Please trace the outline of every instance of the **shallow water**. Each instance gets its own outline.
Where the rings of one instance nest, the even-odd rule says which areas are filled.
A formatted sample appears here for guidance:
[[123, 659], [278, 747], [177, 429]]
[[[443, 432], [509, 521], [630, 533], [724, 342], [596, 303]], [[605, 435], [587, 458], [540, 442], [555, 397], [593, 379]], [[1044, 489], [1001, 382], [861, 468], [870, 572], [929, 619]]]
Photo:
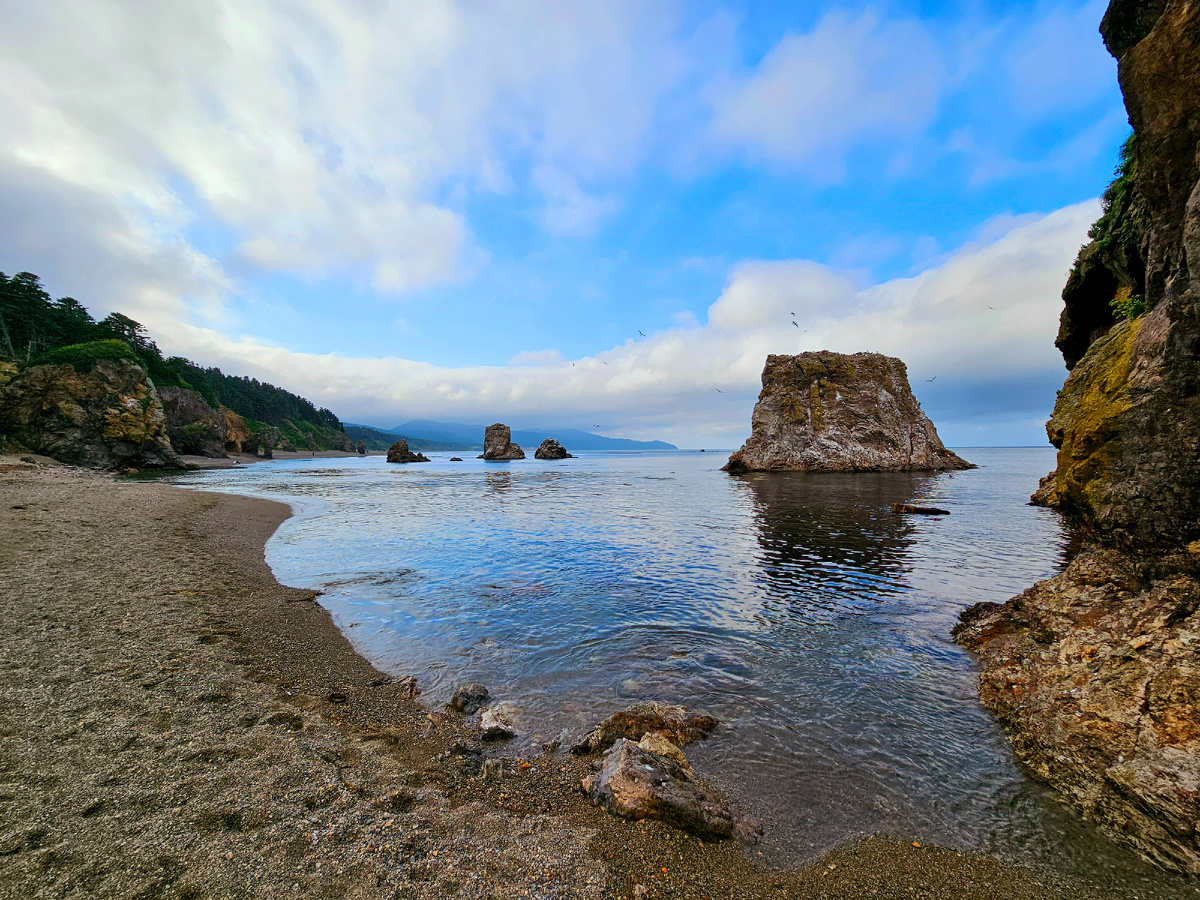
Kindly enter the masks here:
[[[807, 861], [856, 835], [883, 832], [1075, 871], [1105, 885], [1165, 896], [1197, 895], [1194, 884], [1162, 880], [1121, 848], [1117, 848], [1019, 771], [1003, 733], [975, 698], [976, 662], [948, 636], [960, 610], [982, 600], [1003, 601], [1063, 566], [1069, 538], [1055, 513], [1026, 505], [1028, 494], [1055, 462], [1051, 449], [964, 450], [980, 469], [956, 474], [754, 475], [734, 479], [718, 471], [723, 453], [596, 454], [560, 462], [450, 463], [444, 453], [427, 465], [389, 466], [381, 458], [283, 461], [186, 475], [178, 481], [197, 487], [289, 499], [299, 511], [268, 543], [268, 561], [281, 582], [325, 591], [321, 600], [358, 649], [388, 672], [418, 675], [426, 704], [439, 707], [459, 683], [477, 680], [520, 707], [522, 736], [511, 749], [583, 730], [601, 717], [640, 698], [679, 702], [717, 716], [729, 727], [687, 751], [701, 773], [713, 776], [764, 826], [763, 854], [781, 865]], [[887, 507], [910, 499], [951, 509], [945, 518], [897, 517]]]

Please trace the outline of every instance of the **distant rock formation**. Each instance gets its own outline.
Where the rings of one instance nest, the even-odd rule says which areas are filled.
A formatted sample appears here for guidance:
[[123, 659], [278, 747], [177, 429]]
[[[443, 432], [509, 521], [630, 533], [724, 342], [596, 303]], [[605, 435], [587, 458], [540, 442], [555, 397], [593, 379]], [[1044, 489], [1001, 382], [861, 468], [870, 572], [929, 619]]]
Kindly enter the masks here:
[[552, 438], [546, 438], [539, 446], [535, 454], [536, 459], [548, 460], [574, 458], [558, 441]]
[[12, 442], [65, 463], [107, 469], [178, 467], [183, 465], [168, 437], [162, 400], [143, 368], [125, 359], [107, 359], [97, 362], [88, 372], [80, 373], [72, 365], [47, 365], [30, 367], [11, 380], [0, 395], [0, 424]]
[[762, 376], [762, 388], [752, 416], [752, 435], [739, 451], [734, 452], [724, 469], [732, 474], [776, 470], [811, 471], [886, 471], [968, 469], [975, 466], [944, 448], [934, 426], [921, 409], [908, 382], [906, 366], [901, 360], [875, 353], [842, 354], [820, 351], [794, 355], [769, 355]]
[[365, 441], [359, 440], [355, 446], [355, 450], [358, 455], [366, 455], [367, 451], [367, 447]]
[[225, 407], [221, 407], [221, 412], [225, 421], [225, 429], [226, 441], [225, 448], [227, 452], [242, 453], [245, 442], [251, 439], [252, 434], [247, 424], [242, 416]]
[[178, 453], [197, 455], [212, 458], [223, 458], [227, 456], [226, 448], [227, 436], [226, 418], [221, 410], [213, 409], [197, 391], [174, 386], [167, 386], [158, 389], [163, 405], [167, 431], [172, 445]]
[[388, 449], [386, 460], [389, 463], [405, 463], [426, 462], [431, 461], [422, 454], [410, 451], [407, 441], [402, 439], [397, 441]]
[[512, 443], [511, 438], [511, 429], [505, 425], [498, 423], [485, 428], [484, 451], [478, 458], [490, 461], [496, 461], [525, 459], [525, 454], [519, 445]]

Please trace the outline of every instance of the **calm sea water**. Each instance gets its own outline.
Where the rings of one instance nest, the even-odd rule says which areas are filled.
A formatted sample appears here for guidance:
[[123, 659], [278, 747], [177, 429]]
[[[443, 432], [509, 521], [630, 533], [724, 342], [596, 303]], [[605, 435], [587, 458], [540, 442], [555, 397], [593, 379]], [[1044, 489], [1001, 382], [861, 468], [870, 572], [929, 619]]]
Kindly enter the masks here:
[[[607, 714], [640, 698], [677, 702], [718, 716], [728, 727], [687, 751], [699, 771], [713, 778], [764, 826], [763, 854], [782, 865], [804, 862], [856, 835], [881, 832], [1073, 870], [1113, 887], [1124, 883], [1144, 896], [1163, 893], [1154, 874], [1020, 773], [1004, 735], [976, 697], [977, 662], [949, 639], [959, 611], [981, 600], [1002, 601], [1063, 567], [1070, 540], [1055, 512], [1027, 506], [1028, 495], [1055, 461], [1050, 449], [969, 449], [962, 452], [981, 468], [956, 474], [757, 474], [735, 479], [719, 471], [725, 453], [595, 454], [564, 461], [450, 462], [444, 453], [426, 465], [387, 465], [382, 458], [283, 461], [191, 474], [178, 480], [193, 487], [286, 499], [298, 511], [267, 544], [267, 559], [281, 582], [325, 592], [321, 600], [360, 651], [394, 675], [417, 674], [428, 706], [439, 707], [459, 683], [477, 680], [519, 708], [521, 734], [509, 752], [565, 734], [575, 736]], [[888, 507], [907, 499], [951, 509], [945, 518], [898, 517]], [[1168, 896], [1199, 895], [1192, 884], [1172, 883]]]

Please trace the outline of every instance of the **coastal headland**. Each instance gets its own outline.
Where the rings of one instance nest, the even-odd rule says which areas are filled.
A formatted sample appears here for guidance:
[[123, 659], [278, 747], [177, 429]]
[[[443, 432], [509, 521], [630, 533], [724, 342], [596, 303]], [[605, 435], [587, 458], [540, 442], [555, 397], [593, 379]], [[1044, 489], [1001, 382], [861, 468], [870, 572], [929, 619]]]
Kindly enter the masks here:
[[7, 624], [0, 642], [3, 789], [0, 793], [0, 895], [30, 897], [510, 897], [1102, 897], [1106, 891], [983, 856], [914, 845], [910, 838], [865, 837], [796, 872], [764, 867], [752, 846], [730, 841], [704, 842], [655, 821], [626, 823], [591, 805], [578, 789], [592, 761], [560, 752], [481, 769], [480, 746], [457, 714], [427, 710], [355, 652], [311, 593], [278, 585], [263, 559], [263, 545], [290, 511], [281, 503], [204, 493], [5, 457], [0, 462], [0, 601]]

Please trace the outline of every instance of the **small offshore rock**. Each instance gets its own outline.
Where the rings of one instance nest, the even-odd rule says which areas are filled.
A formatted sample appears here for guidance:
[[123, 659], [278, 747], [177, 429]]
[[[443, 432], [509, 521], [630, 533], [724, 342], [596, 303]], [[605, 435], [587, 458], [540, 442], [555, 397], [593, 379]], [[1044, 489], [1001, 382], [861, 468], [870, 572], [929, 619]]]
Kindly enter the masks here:
[[421, 453], [413, 453], [405, 440], [398, 440], [388, 449], [386, 460], [389, 463], [405, 463], [426, 462], [431, 461]]
[[480, 736], [487, 741], [508, 739], [514, 737], [517, 732], [511, 720], [509, 711], [503, 704], [498, 706], [482, 709], [479, 726]]
[[457, 687], [448, 705], [452, 709], [468, 716], [473, 715], [490, 699], [490, 693], [486, 687], [477, 683], [471, 683]]
[[688, 764], [652, 751], [640, 744], [621, 737], [606, 754], [600, 773], [584, 778], [580, 786], [595, 805], [600, 805], [616, 816], [634, 820], [656, 818], [704, 839], [730, 838], [734, 832], [733, 816], [726, 801], [716, 790], [699, 781]]
[[607, 717], [588, 735], [572, 747], [572, 753], [579, 755], [603, 751], [620, 738], [639, 740], [648, 733], [655, 732], [662, 734], [677, 745], [683, 745], [706, 737], [720, 725], [719, 721], [711, 716], [690, 712], [686, 707], [652, 702], [646, 702], [632, 705]]
[[545, 460], [562, 459], [575, 458], [558, 441], [552, 438], [546, 438], [539, 446], [535, 454], [535, 458]]
[[891, 512], [899, 514], [938, 515], [949, 515], [950, 511], [934, 507], [913, 505], [902, 503], [893, 503], [891, 506]]
[[451, 456], [450, 461], [455, 461], [459, 462], [463, 461], [463, 459], [459, 457], [452, 457]]
[[506, 425], [497, 423], [485, 428], [484, 451], [478, 458], [490, 461], [499, 461], [525, 459], [525, 454], [520, 446], [511, 442], [511, 429]]

